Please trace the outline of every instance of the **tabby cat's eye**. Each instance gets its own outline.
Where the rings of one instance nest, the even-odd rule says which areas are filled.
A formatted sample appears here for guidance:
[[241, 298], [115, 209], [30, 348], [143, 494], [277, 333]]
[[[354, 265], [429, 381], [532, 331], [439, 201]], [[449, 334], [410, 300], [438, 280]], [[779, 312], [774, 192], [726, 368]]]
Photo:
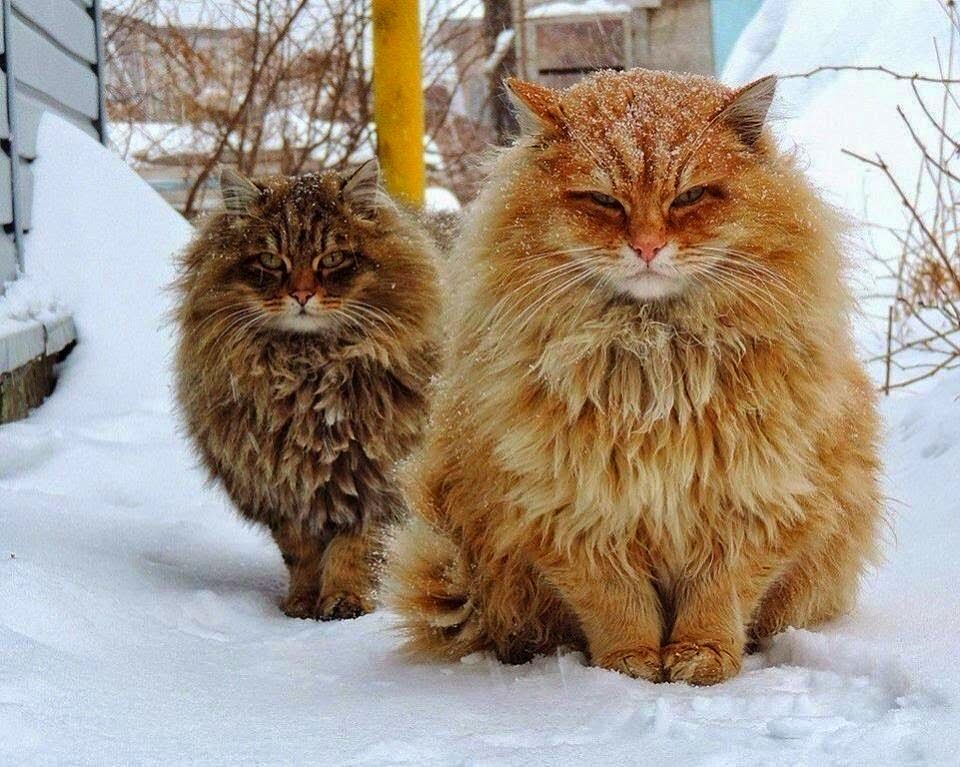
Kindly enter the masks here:
[[349, 254], [344, 251], [336, 251], [326, 255], [321, 259], [320, 264], [323, 269], [334, 269], [342, 265], [346, 260]]
[[601, 192], [591, 192], [590, 195], [591, 199], [596, 203], [604, 207], [613, 208], [622, 208], [621, 202], [614, 197]]
[[260, 254], [259, 259], [261, 265], [265, 268], [271, 270], [277, 270], [281, 268], [283, 264], [281, 257], [278, 254], [270, 252], [265, 252]]
[[673, 199], [671, 206], [673, 208], [679, 208], [691, 205], [702, 198], [706, 190], [706, 186], [695, 186], [686, 190]]

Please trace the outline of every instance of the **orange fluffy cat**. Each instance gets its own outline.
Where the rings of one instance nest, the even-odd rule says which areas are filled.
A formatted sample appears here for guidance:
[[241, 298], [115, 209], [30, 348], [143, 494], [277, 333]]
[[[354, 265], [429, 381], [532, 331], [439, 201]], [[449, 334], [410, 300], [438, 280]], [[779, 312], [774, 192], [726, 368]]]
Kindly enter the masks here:
[[484, 649], [514, 663], [567, 644], [583, 649], [595, 665], [653, 681], [719, 682], [739, 672], [745, 647], [790, 625], [807, 626], [840, 614], [852, 605], [861, 569], [874, 557], [881, 514], [875, 399], [851, 345], [838, 219], [763, 127], [776, 82], [770, 77], [734, 91], [707, 78], [638, 70], [597, 74], [561, 92], [518, 80], [507, 83], [521, 109], [525, 135], [500, 157], [468, 221], [459, 248], [464, 293], [451, 357], [425, 450], [414, 467], [409, 493], [416, 516], [395, 538], [390, 600], [403, 618], [412, 648], [450, 659]]

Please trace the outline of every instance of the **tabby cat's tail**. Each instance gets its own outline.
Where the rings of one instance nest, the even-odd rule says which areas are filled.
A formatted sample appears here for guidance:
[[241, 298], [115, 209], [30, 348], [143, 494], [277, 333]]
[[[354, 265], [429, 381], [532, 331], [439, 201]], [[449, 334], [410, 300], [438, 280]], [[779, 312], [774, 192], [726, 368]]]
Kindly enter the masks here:
[[456, 659], [487, 648], [480, 616], [471, 600], [469, 569], [456, 544], [449, 538], [415, 515], [395, 532], [389, 544], [386, 573], [383, 582], [384, 603], [400, 616], [400, 628], [407, 637], [405, 649], [413, 654]]

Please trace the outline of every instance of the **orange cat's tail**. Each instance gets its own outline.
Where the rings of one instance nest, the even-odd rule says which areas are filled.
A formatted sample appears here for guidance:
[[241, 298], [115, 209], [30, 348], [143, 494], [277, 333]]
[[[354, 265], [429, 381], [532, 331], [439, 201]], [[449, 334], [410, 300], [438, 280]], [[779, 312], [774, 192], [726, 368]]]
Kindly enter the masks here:
[[401, 630], [407, 635], [406, 650], [414, 654], [456, 659], [486, 648], [480, 618], [471, 601], [468, 567], [454, 542], [418, 517], [413, 517], [395, 532], [388, 549], [388, 566], [383, 581], [384, 602], [401, 618]]

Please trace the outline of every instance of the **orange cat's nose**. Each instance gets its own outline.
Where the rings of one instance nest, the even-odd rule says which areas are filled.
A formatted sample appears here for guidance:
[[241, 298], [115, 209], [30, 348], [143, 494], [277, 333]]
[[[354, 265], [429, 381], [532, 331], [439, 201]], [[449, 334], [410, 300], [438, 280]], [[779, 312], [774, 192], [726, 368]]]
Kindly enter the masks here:
[[303, 307], [316, 292], [313, 290], [294, 290], [289, 294]]
[[666, 244], [666, 239], [664, 235], [660, 234], [644, 234], [634, 238], [630, 244], [632, 248], [643, 261], [648, 264], [653, 261], [659, 252]]

